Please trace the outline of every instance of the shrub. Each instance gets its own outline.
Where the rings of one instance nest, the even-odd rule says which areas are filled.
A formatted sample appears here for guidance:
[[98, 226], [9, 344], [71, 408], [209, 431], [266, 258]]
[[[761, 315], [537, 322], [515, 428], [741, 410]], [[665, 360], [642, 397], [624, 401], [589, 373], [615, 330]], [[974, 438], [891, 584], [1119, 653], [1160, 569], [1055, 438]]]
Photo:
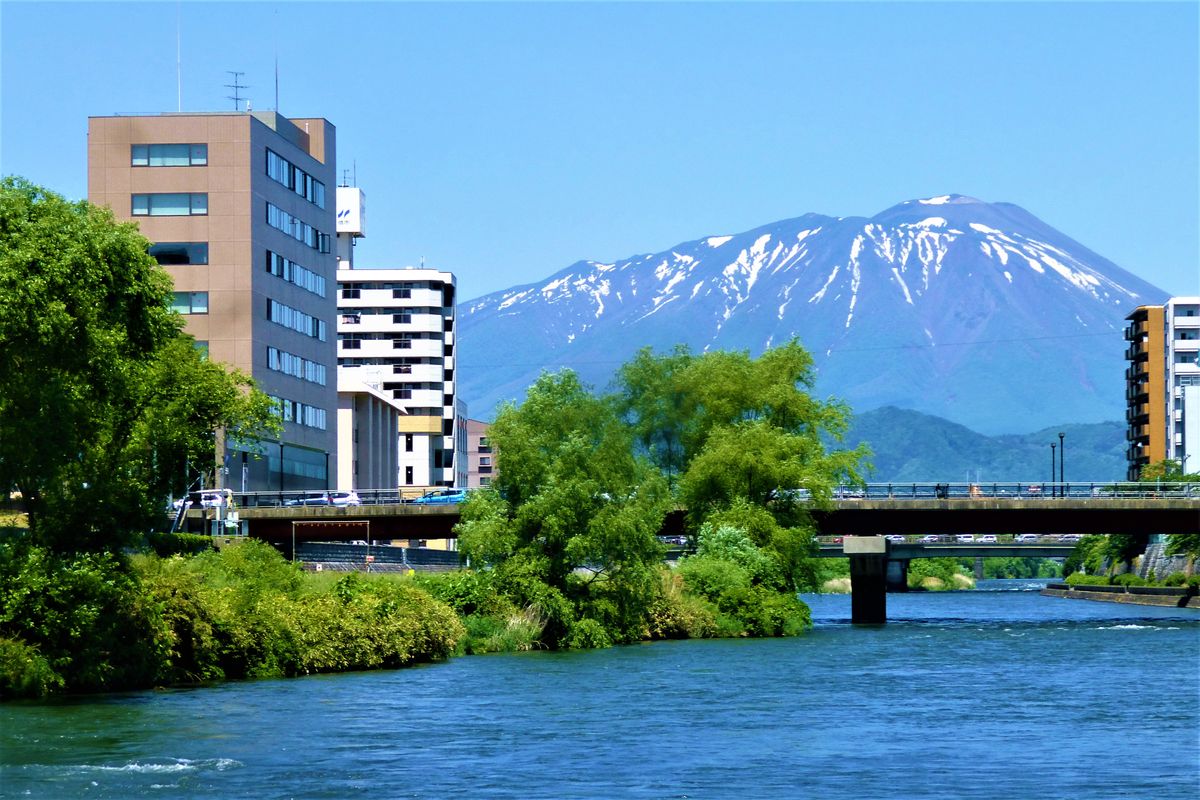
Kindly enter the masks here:
[[661, 589], [658, 597], [648, 610], [647, 635], [650, 639], [669, 639], [708, 638], [716, 635], [716, 609], [711, 603], [698, 596], [684, 592], [684, 577], [677, 572], [664, 569], [660, 575]]
[[545, 622], [529, 609], [514, 610], [503, 616], [473, 614], [463, 619], [466, 631], [461, 647], [462, 652], [476, 654], [529, 651], [542, 645], [540, 641]]
[[603, 649], [611, 646], [612, 642], [604, 625], [594, 619], [584, 618], [576, 621], [572, 627], [569, 639], [569, 646], [574, 649]]
[[1070, 586], [1105, 586], [1110, 585], [1110, 580], [1108, 576], [1098, 575], [1090, 575], [1079, 572], [1074, 572], [1066, 577], [1065, 582]]
[[1147, 580], [1133, 573], [1125, 573], [1113, 577], [1111, 581], [1111, 585], [1140, 587], [1150, 585]]
[[20, 641], [0, 637], [0, 700], [19, 698], [34, 698], [43, 697], [62, 687], [64, 683], [63, 678], [54, 671], [47, 660], [38, 653], [37, 649]]
[[1160, 582], [1161, 585], [1166, 587], [1179, 586], [1181, 587], [1186, 585], [1188, 578], [1186, 574], [1182, 572], [1177, 572], [1166, 575]]
[[150, 550], [160, 557], [166, 557], [178, 554], [196, 554], [212, 549], [212, 537], [196, 534], [155, 532], [147, 534], [146, 539]]

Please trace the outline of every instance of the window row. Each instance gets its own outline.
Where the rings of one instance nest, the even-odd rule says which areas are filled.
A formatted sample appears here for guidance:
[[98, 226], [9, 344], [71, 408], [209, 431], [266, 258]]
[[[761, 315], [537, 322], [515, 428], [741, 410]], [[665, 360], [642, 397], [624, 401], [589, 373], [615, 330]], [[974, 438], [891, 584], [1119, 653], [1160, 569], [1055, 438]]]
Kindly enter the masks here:
[[150, 245], [149, 254], [161, 265], [205, 265], [209, 263], [207, 242], [161, 242]]
[[321, 297], [326, 297], [326, 278], [306, 268], [301, 266], [279, 254], [268, 250], [266, 254], [266, 271]]
[[295, 331], [326, 342], [327, 335], [326, 322], [322, 320], [268, 298], [267, 303], [267, 319]]
[[154, 194], [132, 194], [131, 211], [133, 216], [183, 216], [208, 214], [208, 198], [206, 193], [158, 193]]
[[320, 232], [307, 223], [268, 202], [267, 207], [267, 223], [272, 227], [322, 253], [330, 253], [330, 238], [328, 234]]
[[268, 149], [267, 154], [267, 175], [273, 179], [320, 208], [325, 209], [325, 187], [323, 183], [309, 175], [302, 169], [291, 164], [288, 160]]
[[208, 298], [208, 292], [173, 292], [172, 309], [181, 314], [207, 314], [209, 309]]
[[[341, 314], [340, 319], [341, 323], [345, 325], [354, 325], [361, 324], [363, 314], [358, 312]], [[391, 314], [391, 320], [392, 324], [412, 324], [412, 317], [411, 313], [406, 312], [404, 313], [395, 313]], [[383, 314], [368, 314], [368, 316], [386, 316]]]
[[326, 366], [273, 347], [268, 346], [268, 368], [289, 375], [323, 386], [326, 385]]
[[140, 166], [158, 167], [163, 166], [207, 166], [207, 144], [132, 144], [131, 149], [131, 165], [135, 167]]
[[275, 413], [285, 422], [292, 422], [322, 430], [326, 430], [326, 413], [325, 409], [291, 400], [274, 396], [269, 396], [275, 405]]

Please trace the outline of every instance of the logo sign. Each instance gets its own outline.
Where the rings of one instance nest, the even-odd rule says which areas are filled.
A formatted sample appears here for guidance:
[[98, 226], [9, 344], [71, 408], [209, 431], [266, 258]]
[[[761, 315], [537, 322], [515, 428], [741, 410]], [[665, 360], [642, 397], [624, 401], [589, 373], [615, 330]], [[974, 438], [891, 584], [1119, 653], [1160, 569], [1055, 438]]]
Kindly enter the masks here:
[[366, 207], [364, 193], [356, 187], [337, 187], [336, 196], [337, 201], [336, 230], [339, 234], [346, 233], [358, 236], [365, 236], [365, 215]]

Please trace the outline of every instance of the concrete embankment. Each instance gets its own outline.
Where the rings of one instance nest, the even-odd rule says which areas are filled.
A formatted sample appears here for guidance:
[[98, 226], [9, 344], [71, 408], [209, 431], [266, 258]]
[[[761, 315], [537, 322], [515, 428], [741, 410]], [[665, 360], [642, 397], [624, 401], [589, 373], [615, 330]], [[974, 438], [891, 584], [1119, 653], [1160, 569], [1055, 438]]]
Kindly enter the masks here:
[[1200, 597], [1186, 588], [1162, 587], [1090, 586], [1085, 585], [1069, 586], [1064, 583], [1049, 584], [1040, 593], [1045, 596], [1119, 603], [1168, 607], [1183, 607], [1200, 609]]

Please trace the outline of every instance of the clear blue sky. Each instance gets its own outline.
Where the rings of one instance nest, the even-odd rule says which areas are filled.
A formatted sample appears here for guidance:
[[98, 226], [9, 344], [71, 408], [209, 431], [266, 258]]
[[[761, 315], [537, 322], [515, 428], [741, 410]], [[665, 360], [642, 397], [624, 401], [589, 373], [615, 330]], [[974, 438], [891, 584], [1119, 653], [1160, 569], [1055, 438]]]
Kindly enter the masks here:
[[337, 126], [339, 167], [355, 167], [368, 201], [368, 235], [357, 252], [360, 266], [426, 265], [455, 271], [463, 299], [544, 277], [581, 258], [612, 260], [708, 235], [734, 232], [811, 211], [835, 215], [871, 215], [899, 201], [954, 192], [1021, 205], [1065, 233], [1173, 294], [1200, 294], [1200, 131], [1197, 3], [902, 3], [582, 5], [281, 3], [32, 4], [0, 3], [0, 173], [22, 175], [75, 199], [86, 196], [86, 119], [89, 115], [176, 110], [176, 20], [182, 20], [182, 106], [185, 111], [231, 109], [226, 70], [241, 70], [254, 108], [274, 107], [274, 54], [278, 49], [280, 111], [287, 116], [325, 116]]

